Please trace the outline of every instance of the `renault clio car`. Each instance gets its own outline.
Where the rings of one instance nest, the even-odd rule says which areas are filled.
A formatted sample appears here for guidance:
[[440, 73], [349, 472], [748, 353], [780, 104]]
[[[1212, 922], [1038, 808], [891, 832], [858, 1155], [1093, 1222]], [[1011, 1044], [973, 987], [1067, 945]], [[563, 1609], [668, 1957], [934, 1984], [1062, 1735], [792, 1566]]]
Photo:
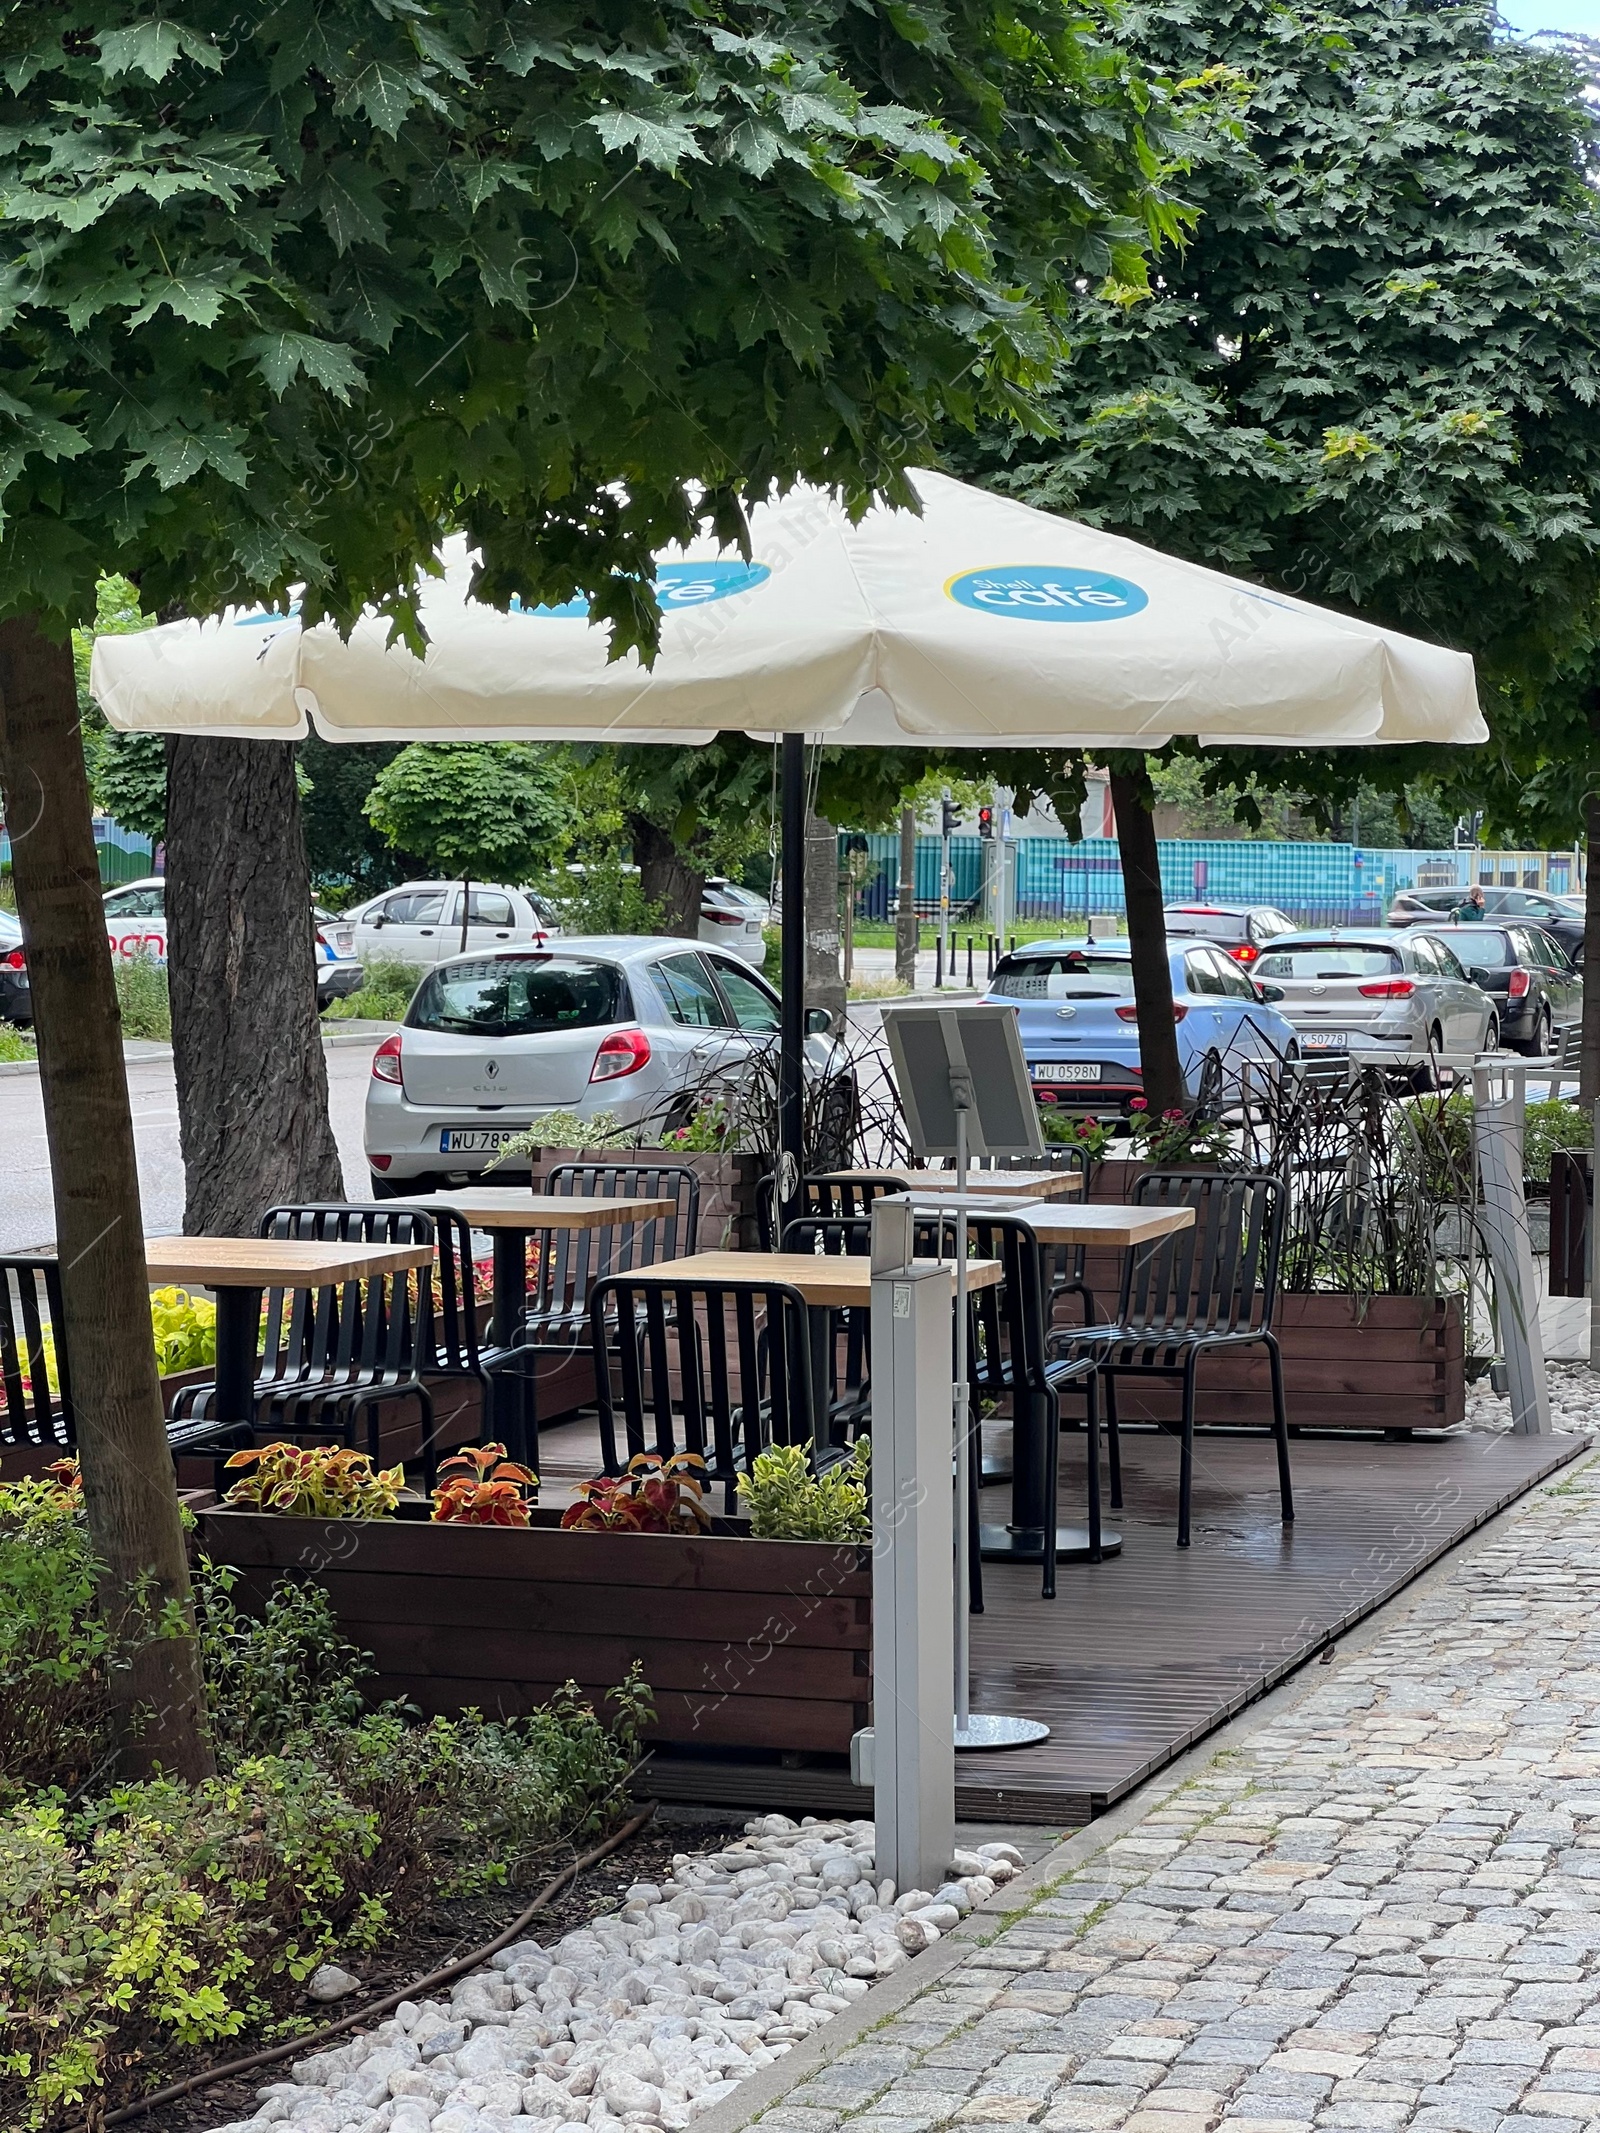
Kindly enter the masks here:
[[[505, 1143], [551, 1113], [610, 1114], [625, 1125], [659, 1133], [682, 1125], [720, 1092], [734, 1092], [771, 1061], [781, 1023], [779, 997], [743, 959], [682, 938], [595, 936], [449, 959], [424, 976], [401, 1025], [374, 1053], [365, 1110], [365, 1145], [375, 1193], [413, 1192], [476, 1179], [491, 1169], [508, 1183], [528, 1173], [527, 1159], [499, 1160]], [[850, 1089], [848, 1057], [830, 1034], [825, 1010], [807, 1017], [806, 1074]]]

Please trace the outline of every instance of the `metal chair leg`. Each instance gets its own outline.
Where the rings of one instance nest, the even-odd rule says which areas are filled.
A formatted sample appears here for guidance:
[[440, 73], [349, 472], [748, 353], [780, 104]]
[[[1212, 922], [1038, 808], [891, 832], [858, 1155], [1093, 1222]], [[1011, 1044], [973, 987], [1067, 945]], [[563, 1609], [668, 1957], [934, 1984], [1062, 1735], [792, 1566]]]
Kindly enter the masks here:
[[1182, 1393], [1179, 1524], [1177, 1545], [1181, 1548], [1189, 1548], [1193, 1463], [1193, 1445], [1198, 1349], [1191, 1349], [1185, 1357]]
[[1089, 1560], [1098, 1564], [1102, 1559], [1102, 1523], [1100, 1473], [1100, 1440], [1098, 1372], [1093, 1372], [1086, 1381], [1086, 1427]]
[[1059, 1465], [1061, 1443], [1060, 1408], [1058, 1399], [1041, 1399], [1035, 1402], [1041, 1423], [1045, 1449], [1042, 1598], [1053, 1599], [1057, 1596], [1057, 1551], [1056, 1542], [1058, 1519]]
[[968, 1460], [968, 1481], [966, 1515], [966, 1537], [969, 1585], [969, 1613], [982, 1615], [985, 1611], [983, 1582], [979, 1500], [979, 1469], [981, 1465], [978, 1433], [975, 1429], [972, 1434], [972, 1450]]
[[1122, 1510], [1123, 1504], [1122, 1477], [1120, 1455], [1120, 1445], [1114, 1375], [1108, 1370], [1104, 1375], [1106, 1406], [1105, 1416], [1108, 1451], [1110, 1490], [1110, 1505], [1113, 1510]]
[[1276, 1335], [1269, 1333], [1264, 1336], [1269, 1358], [1282, 1520], [1286, 1524], [1293, 1523], [1295, 1516], [1289, 1458], [1288, 1431], [1281, 1354]]

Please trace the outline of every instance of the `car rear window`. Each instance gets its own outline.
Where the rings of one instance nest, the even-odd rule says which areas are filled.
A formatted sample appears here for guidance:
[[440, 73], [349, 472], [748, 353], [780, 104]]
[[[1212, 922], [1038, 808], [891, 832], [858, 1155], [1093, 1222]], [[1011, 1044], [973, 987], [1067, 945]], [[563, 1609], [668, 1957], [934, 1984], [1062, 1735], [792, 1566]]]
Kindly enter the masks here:
[[1168, 934], [1214, 941], [1243, 941], [1247, 936], [1247, 915], [1240, 913], [1207, 911], [1202, 909], [1170, 909], [1165, 912], [1165, 929]]
[[423, 981], [405, 1021], [410, 1027], [450, 1034], [501, 1036], [541, 1034], [600, 1026], [627, 1019], [630, 1009], [622, 971], [613, 964], [574, 957], [515, 959], [495, 957], [434, 971]]
[[1514, 946], [1506, 932], [1479, 924], [1431, 928], [1431, 936], [1448, 944], [1464, 962], [1493, 967], [1516, 962], [1520, 957], [1520, 950]]
[[1004, 957], [997, 966], [990, 990], [992, 995], [1023, 1000], [1059, 998], [1133, 998], [1132, 966], [1127, 958], [1097, 955], [1092, 951], [1065, 951], [1055, 956]]
[[1403, 969], [1400, 953], [1383, 947], [1332, 942], [1325, 944], [1298, 945], [1291, 949], [1273, 949], [1263, 953], [1251, 973], [1262, 979], [1282, 978], [1323, 981], [1384, 976]]

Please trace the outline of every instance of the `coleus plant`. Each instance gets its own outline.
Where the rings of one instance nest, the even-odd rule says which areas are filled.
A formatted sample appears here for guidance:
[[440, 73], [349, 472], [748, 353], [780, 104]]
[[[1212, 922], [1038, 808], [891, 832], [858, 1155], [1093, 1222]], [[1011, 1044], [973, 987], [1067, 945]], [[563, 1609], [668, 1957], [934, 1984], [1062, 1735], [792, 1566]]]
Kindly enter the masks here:
[[712, 1520], [704, 1501], [705, 1461], [696, 1453], [677, 1453], [666, 1457], [655, 1452], [636, 1455], [621, 1476], [599, 1476], [577, 1486], [578, 1501], [562, 1517], [563, 1529], [657, 1534], [708, 1531]]
[[393, 1515], [405, 1481], [401, 1464], [378, 1472], [367, 1454], [343, 1447], [324, 1446], [303, 1448], [282, 1442], [233, 1454], [226, 1463], [228, 1468], [255, 1466], [227, 1491], [226, 1503], [249, 1503], [290, 1516], [363, 1519]]
[[506, 1445], [496, 1442], [474, 1447], [464, 1447], [439, 1465], [440, 1482], [433, 1492], [433, 1522], [514, 1527], [528, 1527], [539, 1484], [537, 1474], [508, 1458]]

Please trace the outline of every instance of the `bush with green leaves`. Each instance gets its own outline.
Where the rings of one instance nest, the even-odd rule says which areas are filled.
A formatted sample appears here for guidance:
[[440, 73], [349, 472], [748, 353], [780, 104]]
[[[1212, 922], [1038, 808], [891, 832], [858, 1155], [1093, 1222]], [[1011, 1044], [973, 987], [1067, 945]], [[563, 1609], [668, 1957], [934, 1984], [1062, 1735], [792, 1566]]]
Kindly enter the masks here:
[[586, 860], [581, 871], [561, 876], [548, 893], [558, 909], [564, 932], [575, 935], [653, 935], [665, 931], [661, 906], [645, 896], [639, 871], [612, 854]]
[[738, 1495], [749, 1515], [752, 1538], [860, 1542], [871, 1539], [869, 1439], [860, 1438], [847, 1459], [813, 1474], [809, 1446], [773, 1446], [755, 1458], [749, 1475], [738, 1478]]
[[360, 1019], [398, 1022], [403, 1019], [424, 973], [420, 967], [392, 957], [375, 957], [365, 963], [365, 979], [358, 991], [333, 1002], [324, 1012], [323, 1020]]
[[114, 976], [123, 1032], [126, 1038], [170, 1042], [172, 1033], [167, 974], [164, 966], [148, 955], [140, 954], [135, 957], [114, 957]]
[[36, 1057], [36, 1047], [32, 1034], [23, 1032], [7, 1021], [0, 1020], [0, 1063], [24, 1063], [33, 1061]]

